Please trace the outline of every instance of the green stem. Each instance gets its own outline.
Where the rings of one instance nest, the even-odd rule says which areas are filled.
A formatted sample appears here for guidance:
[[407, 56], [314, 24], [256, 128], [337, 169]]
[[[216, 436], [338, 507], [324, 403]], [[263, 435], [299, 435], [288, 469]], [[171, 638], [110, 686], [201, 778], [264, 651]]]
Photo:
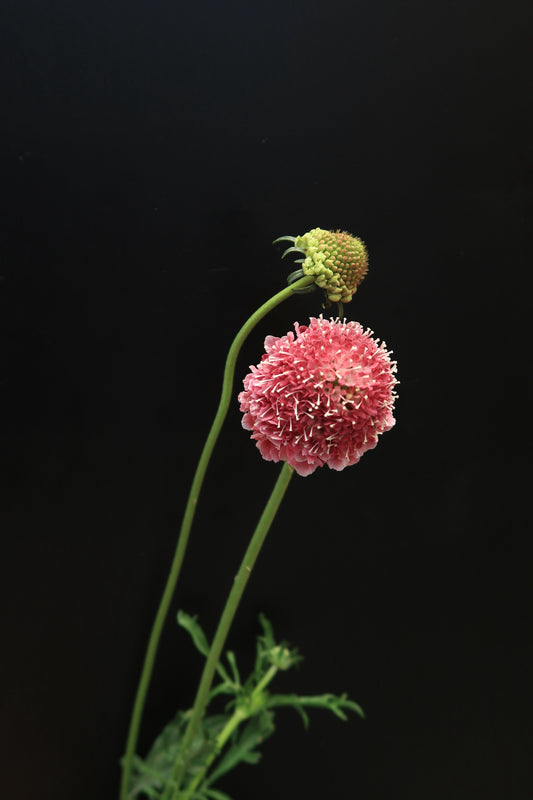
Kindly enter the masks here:
[[[202, 767], [197, 773], [185, 790], [184, 795], [186, 798], [190, 796], [202, 781], [212, 763], [219, 755], [225, 744], [240, 724], [251, 716], [242, 706], [237, 706], [229, 720], [216, 738], [215, 743], [215, 748], [208, 757]], [[280, 669], [276, 666], [272, 665], [251, 693], [248, 702], [249, 706], [253, 708], [255, 699], [272, 680]]]
[[[285, 462], [247, 549], [229, 595], [206, 661], [187, 728], [182, 739], [178, 758], [175, 763], [172, 775], [161, 800], [177, 800], [180, 796], [179, 790], [186, 768], [188, 750], [199, 726], [207, 704], [209, 693], [218, 662], [232, 622], [247, 582], [266, 536], [280, 504], [294, 469]], [[183, 800], [190, 796], [189, 791], [182, 795]]]
[[256, 686], [251, 694], [250, 699], [251, 701], [257, 697], [263, 690], [272, 680], [275, 676], [279, 670], [279, 666], [271, 665], [269, 669], [265, 674], [261, 680]]
[[223, 729], [216, 738], [215, 744], [215, 748], [206, 759], [204, 764], [184, 791], [183, 796], [190, 797], [201, 782], [212, 763], [218, 756], [224, 745], [236, 729], [248, 716], [242, 708], [237, 707]]
[[228, 353], [225, 366], [221, 396], [217, 412], [202, 452], [193, 480], [168, 578], [153, 625], [149, 639], [132, 713], [123, 764], [120, 794], [120, 800], [126, 800], [130, 783], [132, 763], [136, 748], [143, 711], [162, 631], [175, 590], [187, 546], [190, 531], [208, 463], [227, 413], [231, 398], [236, 360], [243, 343], [251, 331], [266, 314], [292, 295], [295, 289], [302, 288], [314, 282], [314, 276], [307, 276], [282, 290], [267, 301], [250, 317], [237, 334]]

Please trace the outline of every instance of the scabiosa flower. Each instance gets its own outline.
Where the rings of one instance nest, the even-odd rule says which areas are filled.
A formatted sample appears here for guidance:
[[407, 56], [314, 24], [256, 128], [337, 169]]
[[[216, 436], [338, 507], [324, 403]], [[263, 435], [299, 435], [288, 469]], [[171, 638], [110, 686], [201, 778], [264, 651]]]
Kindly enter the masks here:
[[327, 464], [331, 469], [340, 470], [359, 461], [364, 452], [376, 446], [379, 434], [391, 429], [395, 422], [393, 414], [396, 362], [391, 360], [385, 344], [372, 338], [372, 331], [363, 329], [359, 323], [320, 318], [310, 318], [309, 326], [295, 325], [296, 336], [292, 331], [282, 337], [266, 336], [263, 360], [244, 378], [244, 390], [239, 395], [240, 408], [243, 413], [242, 426], [251, 432], [264, 459], [274, 461], [286, 461], [302, 476], [310, 475], [317, 467]]
[[293, 252], [302, 254], [301, 269], [289, 275], [289, 282], [304, 276], [315, 276], [315, 284], [324, 290], [329, 301], [347, 303], [351, 301], [353, 296], [368, 270], [368, 254], [364, 243], [357, 237], [342, 231], [330, 231], [316, 228], [300, 236], [295, 237], [287, 236], [281, 237], [275, 241], [287, 240], [293, 242], [293, 246], [289, 247], [283, 255]]

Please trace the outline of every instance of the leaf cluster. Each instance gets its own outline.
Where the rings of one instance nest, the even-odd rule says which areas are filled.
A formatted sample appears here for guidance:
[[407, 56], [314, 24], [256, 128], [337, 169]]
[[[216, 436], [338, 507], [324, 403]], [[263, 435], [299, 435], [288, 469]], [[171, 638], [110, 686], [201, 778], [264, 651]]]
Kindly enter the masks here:
[[[187, 769], [184, 778], [182, 796], [188, 800], [231, 800], [228, 795], [212, 785], [240, 763], [257, 764], [261, 757], [259, 746], [274, 733], [274, 709], [286, 706], [294, 708], [302, 717], [305, 727], [309, 724], [306, 708], [325, 708], [343, 720], [348, 719], [345, 710], [351, 710], [364, 718], [363, 710], [345, 695], [339, 696], [328, 694], [309, 696], [293, 694], [271, 694], [266, 688], [278, 671], [289, 669], [301, 661], [301, 656], [284, 642], [276, 643], [271, 624], [264, 615], [259, 615], [262, 632], [257, 638], [255, 662], [252, 672], [246, 680], [242, 681], [234, 652], [228, 650], [217, 666], [218, 681], [210, 692], [209, 703], [218, 695], [230, 695], [223, 713], [205, 714], [186, 756]], [[145, 758], [135, 757], [130, 785], [129, 800], [140, 798], [160, 799], [170, 778], [174, 764], [180, 753], [180, 747], [191, 711], [179, 711], [158, 736]], [[197, 650], [206, 658], [210, 650], [207, 638], [196, 618], [180, 610], [177, 617], [178, 624], [188, 632]]]

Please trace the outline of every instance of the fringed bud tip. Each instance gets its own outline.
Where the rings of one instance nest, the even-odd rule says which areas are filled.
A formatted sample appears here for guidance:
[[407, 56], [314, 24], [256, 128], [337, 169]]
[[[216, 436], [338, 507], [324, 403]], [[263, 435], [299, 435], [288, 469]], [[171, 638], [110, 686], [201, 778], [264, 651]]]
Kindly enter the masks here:
[[282, 258], [291, 253], [301, 254], [302, 258], [296, 259], [296, 263], [301, 263], [301, 268], [292, 273], [287, 280], [289, 284], [305, 276], [314, 276], [316, 285], [324, 290], [330, 302], [349, 303], [368, 270], [368, 254], [364, 243], [358, 238], [346, 232], [325, 230], [316, 228], [300, 236], [294, 237], [286, 236], [276, 239], [274, 243], [281, 241], [293, 242], [283, 253]]

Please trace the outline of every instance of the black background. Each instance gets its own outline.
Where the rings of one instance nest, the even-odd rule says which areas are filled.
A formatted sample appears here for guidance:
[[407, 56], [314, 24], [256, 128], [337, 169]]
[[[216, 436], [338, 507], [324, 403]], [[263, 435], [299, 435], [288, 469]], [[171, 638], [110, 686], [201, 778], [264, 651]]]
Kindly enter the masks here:
[[[234, 334], [253, 310], [283, 286], [290, 268], [270, 244], [275, 237], [320, 227], [345, 229], [363, 238], [370, 252], [370, 273], [346, 312], [385, 339], [400, 364], [396, 426], [355, 468], [294, 479], [244, 597], [230, 640], [244, 667], [250, 666], [259, 610], [269, 614], [278, 635], [299, 647], [306, 661], [277, 682], [278, 691], [347, 692], [364, 706], [368, 719], [343, 722], [316, 711], [306, 733], [294, 711], [281, 712], [259, 767], [241, 767], [220, 785], [237, 800], [306, 797], [349, 799], [531, 798], [531, 553], [527, 508], [528, 373], [531, 357], [526, 328], [533, 165], [529, 4], [488, 2], [241, 2], [66, 3], [5, 1], [0, 8], [1, 68], [1, 213], [4, 445], [9, 466], [2, 538], [2, 793], [6, 798], [115, 799], [129, 715], [147, 636], [166, 576], [194, 467], [217, 405], [224, 357]], [[210, 636], [246, 542], [280, 468], [263, 460], [244, 432], [234, 402], [210, 467], [175, 605], [199, 616]], [[141, 737], [143, 751], [177, 708], [191, 704], [201, 663], [187, 637], [168, 621]], [[318, 293], [288, 300], [259, 325], [242, 350], [236, 383], [261, 356], [264, 335], [280, 335], [322, 310]]]

